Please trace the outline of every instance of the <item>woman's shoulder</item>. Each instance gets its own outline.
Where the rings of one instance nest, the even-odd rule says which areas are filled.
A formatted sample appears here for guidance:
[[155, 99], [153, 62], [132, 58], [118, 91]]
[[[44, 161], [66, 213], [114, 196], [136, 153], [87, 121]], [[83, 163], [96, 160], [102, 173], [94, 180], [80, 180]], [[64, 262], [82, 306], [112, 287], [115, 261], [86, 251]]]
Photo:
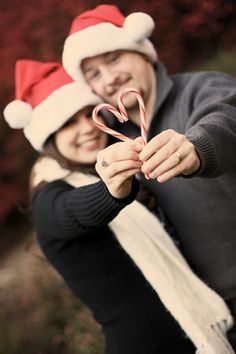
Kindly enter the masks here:
[[62, 193], [67, 192], [75, 188], [66, 182], [67, 181], [61, 180], [54, 180], [56, 181], [49, 182], [45, 181], [41, 181], [33, 190], [31, 196], [31, 202], [33, 207], [37, 204], [43, 205], [46, 204], [51, 201], [56, 197], [54, 196], [58, 196]]

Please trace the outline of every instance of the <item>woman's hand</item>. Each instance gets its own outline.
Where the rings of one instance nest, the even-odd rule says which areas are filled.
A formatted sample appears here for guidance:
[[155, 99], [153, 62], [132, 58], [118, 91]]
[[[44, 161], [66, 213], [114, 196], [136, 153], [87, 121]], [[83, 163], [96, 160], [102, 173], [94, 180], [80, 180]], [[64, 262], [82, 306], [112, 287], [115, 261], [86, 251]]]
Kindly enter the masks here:
[[109, 191], [113, 197], [121, 199], [126, 197], [130, 194], [132, 186], [132, 182], [133, 176], [141, 171], [142, 163], [139, 158], [139, 154], [142, 149], [142, 145], [137, 142], [128, 140], [128, 141], [115, 143], [100, 151], [97, 156], [97, 162], [95, 168], [97, 172], [106, 185]]

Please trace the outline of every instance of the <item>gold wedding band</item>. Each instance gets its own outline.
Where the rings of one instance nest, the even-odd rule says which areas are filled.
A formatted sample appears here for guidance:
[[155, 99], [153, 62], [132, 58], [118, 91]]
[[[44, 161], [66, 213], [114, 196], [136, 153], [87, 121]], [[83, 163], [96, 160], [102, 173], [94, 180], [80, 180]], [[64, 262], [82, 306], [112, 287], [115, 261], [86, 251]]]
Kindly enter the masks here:
[[182, 160], [183, 159], [181, 153], [177, 150], [175, 153], [176, 156], [178, 160], [178, 165]]
[[108, 162], [104, 159], [103, 159], [101, 163], [101, 166], [105, 168], [109, 166]]

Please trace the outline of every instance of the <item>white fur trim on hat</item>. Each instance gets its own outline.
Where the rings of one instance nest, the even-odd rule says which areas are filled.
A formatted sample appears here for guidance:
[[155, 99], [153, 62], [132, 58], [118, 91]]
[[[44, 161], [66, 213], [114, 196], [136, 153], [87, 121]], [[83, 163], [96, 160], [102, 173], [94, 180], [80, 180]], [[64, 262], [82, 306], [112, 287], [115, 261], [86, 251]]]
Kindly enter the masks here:
[[64, 123], [72, 117], [76, 113], [83, 108], [90, 105], [95, 105], [101, 103], [101, 99], [92, 92], [89, 87], [76, 82], [73, 82], [63, 86], [56, 90], [37, 106], [34, 108], [30, 122], [25, 128], [24, 131], [25, 136], [36, 150], [41, 151], [45, 142], [49, 136], [55, 132], [64, 125]]
[[[139, 32], [137, 36], [139, 40], [134, 40], [133, 35], [130, 37], [128, 33], [133, 31], [132, 15], [125, 26], [126, 27], [117, 27], [110, 23], [102, 23], [88, 27], [73, 34], [72, 34], [66, 39], [62, 56], [63, 65], [68, 74], [75, 80], [84, 80], [80, 65], [83, 59], [96, 56], [102, 54], [112, 51], [119, 50], [128, 50], [138, 52], [147, 55], [153, 63], [157, 61], [157, 53], [151, 41], [147, 39], [141, 39], [146, 31], [137, 31]], [[151, 28], [149, 23], [147, 32], [150, 33]], [[142, 36], [139, 34], [142, 32]], [[135, 19], [134, 15], [133, 19]]]
[[17, 129], [24, 128], [29, 122], [31, 117], [32, 111], [32, 107], [29, 103], [19, 100], [15, 100], [11, 102], [5, 107], [5, 108], [3, 112], [4, 117], [6, 121], [12, 129], [13, 128]]

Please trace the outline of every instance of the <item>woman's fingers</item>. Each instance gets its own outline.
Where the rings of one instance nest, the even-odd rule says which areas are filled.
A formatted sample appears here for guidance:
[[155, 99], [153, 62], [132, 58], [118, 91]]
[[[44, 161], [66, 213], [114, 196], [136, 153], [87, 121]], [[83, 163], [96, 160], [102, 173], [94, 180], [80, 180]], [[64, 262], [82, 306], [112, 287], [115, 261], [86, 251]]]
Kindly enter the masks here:
[[142, 162], [140, 161], [139, 156], [142, 146], [137, 143], [128, 141], [114, 144], [105, 149], [100, 151], [97, 156], [97, 162], [95, 166], [97, 172], [106, 185], [109, 191], [114, 197], [119, 198], [123, 198], [128, 196], [131, 190], [132, 186], [132, 176], [141, 171]]

